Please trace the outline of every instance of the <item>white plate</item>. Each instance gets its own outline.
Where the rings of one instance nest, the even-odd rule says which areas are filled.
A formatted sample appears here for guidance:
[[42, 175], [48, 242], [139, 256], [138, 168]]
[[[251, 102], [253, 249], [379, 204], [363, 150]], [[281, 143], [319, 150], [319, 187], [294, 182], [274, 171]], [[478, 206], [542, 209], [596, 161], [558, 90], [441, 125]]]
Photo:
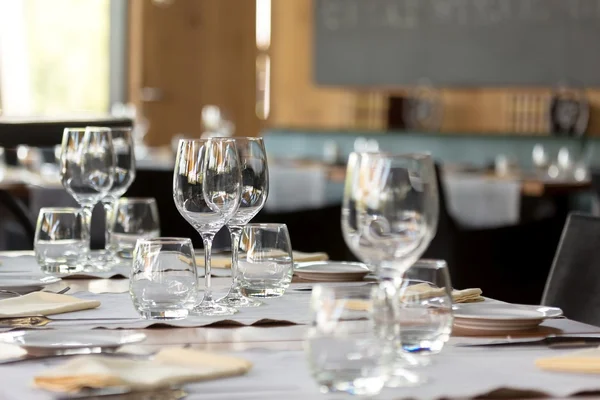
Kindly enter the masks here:
[[107, 349], [119, 347], [123, 345], [141, 342], [146, 339], [146, 335], [142, 333], [130, 333], [118, 331], [90, 330], [42, 330], [38, 331], [32, 331], [10, 332], [0, 334], [0, 342], [17, 345], [28, 351], [58, 351], [93, 348], [102, 348]]
[[7, 290], [17, 292], [22, 294], [40, 290], [47, 285], [58, 282], [62, 279], [53, 276], [33, 277], [5, 276], [0, 275], [0, 290]]
[[562, 316], [562, 310], [553, 307], [549, 307], [532, 305], [521, 305], [498, 303], [473, 303], [471, 304], [458, 304], [453, 306], [454, 314], [454, 326], [461, 328], [490, 331], [511, 331], [532, 329], [536, 327], [547, 318], [554, 318]]
[[363, 263], [353, 262], [327, 261], [320, 261], [318, 262], [309, 262], [297, 263], [295, 267], [294, 272], [299, 278], [307, 280], [324, 281], [347, 281], [362, 280], [370, 271], [368, 267]]

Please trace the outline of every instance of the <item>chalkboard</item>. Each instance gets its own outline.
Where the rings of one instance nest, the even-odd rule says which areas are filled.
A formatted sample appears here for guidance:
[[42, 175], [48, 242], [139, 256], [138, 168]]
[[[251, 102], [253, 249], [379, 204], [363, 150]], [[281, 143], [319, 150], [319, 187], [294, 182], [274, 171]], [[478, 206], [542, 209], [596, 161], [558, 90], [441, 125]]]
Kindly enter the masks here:
[[367, 86], [414, 85], [425, 79], [438, 86], [553, 86], [563, 82], [577, 82], [586, 86], [600, 86], [600, 0], [315, 0], [314, 5], [314, 76], [316, 83], [324, 85], [350, 85]]

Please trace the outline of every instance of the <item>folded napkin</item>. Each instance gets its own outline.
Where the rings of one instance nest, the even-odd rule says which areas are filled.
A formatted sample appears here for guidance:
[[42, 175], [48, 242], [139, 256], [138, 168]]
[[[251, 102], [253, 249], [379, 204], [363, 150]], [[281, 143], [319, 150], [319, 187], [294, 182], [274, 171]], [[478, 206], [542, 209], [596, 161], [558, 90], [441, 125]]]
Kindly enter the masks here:
[[[293, 251], [293, 258], [294, 262], [301, 262], [324, 261], [328, 260], [329, 258], [327, 254], [323, 252], [308, 253], [304, 252], [297, 251]], [[227, 254], [214, 254], [211, 258], [211, 268], [231, 268], [231, 255]], [[204, 267], [204, 254], [196, 254], [196, 262], [197, 266]]]
[[[414, 300], [438, 297], [444, 293], [444, 288], [435, 288], [426, 283], [420, 283], [407, 287], [405, 290], [402, 297], [405, 300], [409, 300], [414, 297]], [[467, 303], [483, 301], [484, 299], [481, 295], [483, 290], [476, 288], [471, 289], [458, 290], [454, 289], [452, 292], [452, 297], [453, 303]], [[357, 311], [368, 311], [371, 306], [371, 302], [366, 300], [347, 300], [344, 307], [347, 309]]]
[[102, 388], [116, 386], [125, 386], [135, 390], [148, 390], [162, 388], [185, 383], [241, 375], [251, 370], [252, 364], [244, 359], [188, 349], [178, 348], [167, 348], [157, 353], [154, 359], [146, 361], [133, 360], [122, 358], [89, 355], [76, 357], [61, 365], [34, 377], [34, 385], [40, 388], [57, 392], [76, 392], [84, 388]]
[[600, 373], [600, 348], [595, 348], [593, 349], [589, 349], [577, 351], [566, 355], [553, 357], [542, 358], [535, 361], [536, 366], [542, 369], [553, 371], [581, 373]]
[[[417, 296], [420, 298], [427, 298], [436, 297], [442, 295], [445, 289], [441, 288], [435, 288], [426, 283], [421, 283], [407, 287], [404, 296]], [[485, 299], [481, 296], [482, 290], [478, 288], [467, 289], [459, 290], [453, 289], [451, 294], [452, 296], [453, 303], [466, 303], [482, 301]]]
[[0, 318], [36, 316], [43, 316], [70, 312], [96, 308], [101, 305], [99, 301], [91, 300], [82, 300], [71, 296], [45, 292], [34, 292], [27, 295], [0, 300]]

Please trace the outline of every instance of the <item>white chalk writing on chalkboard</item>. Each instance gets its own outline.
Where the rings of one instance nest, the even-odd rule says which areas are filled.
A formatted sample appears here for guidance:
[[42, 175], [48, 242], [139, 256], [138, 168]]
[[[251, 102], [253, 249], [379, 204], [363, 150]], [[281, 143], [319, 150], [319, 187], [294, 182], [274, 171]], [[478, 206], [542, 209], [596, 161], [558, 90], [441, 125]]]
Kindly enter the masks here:
[[[383, 8], [379, 9], [376, 16], [375, 25], [379, 25], [382, 20], [384, 25], [393, 28], [404, 28], [402, 29], [416, 28], [419, 24], [419, 0], [406, 0], [402, 2], [388, 2]], [[375, 6], [378, 2], [374, 2], [370, 3]]]
[[541, 23], [545, 24], [569, 19], [575, 22], [600, 22], [600, 0], [441, 0], [324, 0], [319, 3], [318, 17], [322, 25], [329, 30], [368, 28], [415, 29], [420, 27], [421, 23], [464, 26], [494, 26], [518, 23], [532, 24]]
[[324, 25], [330, 30], [334, 31], [343, 28], [354, 28], [358, 23], [358, 4], [354, 1], [323, 1], [319, 15], [320, 15]]
[[548, 9], [544, 7], [542, 3], [547, 0], [521, 0], [518, 7], [517, 18], [522, 21], [535, 22], [544, 22], [550, 20], [550, 13]]
[[433, 14], [435, 18], [441, 22], [448, 23], [455, 23], [463, 25], [467, 23], [467, 6], [468, 0], [451, 1], [439, 0], [432, 0]]

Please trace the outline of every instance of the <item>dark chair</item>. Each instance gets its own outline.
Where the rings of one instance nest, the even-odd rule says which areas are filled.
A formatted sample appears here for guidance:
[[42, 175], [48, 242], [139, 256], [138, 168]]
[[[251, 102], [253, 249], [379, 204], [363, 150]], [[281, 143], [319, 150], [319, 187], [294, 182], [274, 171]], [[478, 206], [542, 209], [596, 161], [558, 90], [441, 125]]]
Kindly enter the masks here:
[[542, 305], [558, 307], [562, 309], [566, 317], [582, 322], [600, 326], [600, 217], [575, 213], [571, 213], [568, 218], [564, 227], [542, 298]]
[[26, 207], [21, 201], [6, 190], [0, 190], [0, 235], [3, 239], [0, 247], [3, 250], [29, 250], [33, 249], [35, 230], [33, 222], [30, 220], [28, 211]]
[[554, 229], [555, 221], [549, 218], [523, 223], [513, 226], [484, 229], [468, 229], [463, 227], [449, 214], [446, 196], [442, 181], [441, 168], [436, 163], [437, 180], [439, 195], [440, 212], [437, 233], [423, 257], [428, 258], [444, 259], [448, 264], [453, 284], [456, 288], [480, 287], [485, 295], [501, 300], [519, 303], [537, 303], [540, 299], [553, 254], [547, 250], [556, 247], [560, 233]]

